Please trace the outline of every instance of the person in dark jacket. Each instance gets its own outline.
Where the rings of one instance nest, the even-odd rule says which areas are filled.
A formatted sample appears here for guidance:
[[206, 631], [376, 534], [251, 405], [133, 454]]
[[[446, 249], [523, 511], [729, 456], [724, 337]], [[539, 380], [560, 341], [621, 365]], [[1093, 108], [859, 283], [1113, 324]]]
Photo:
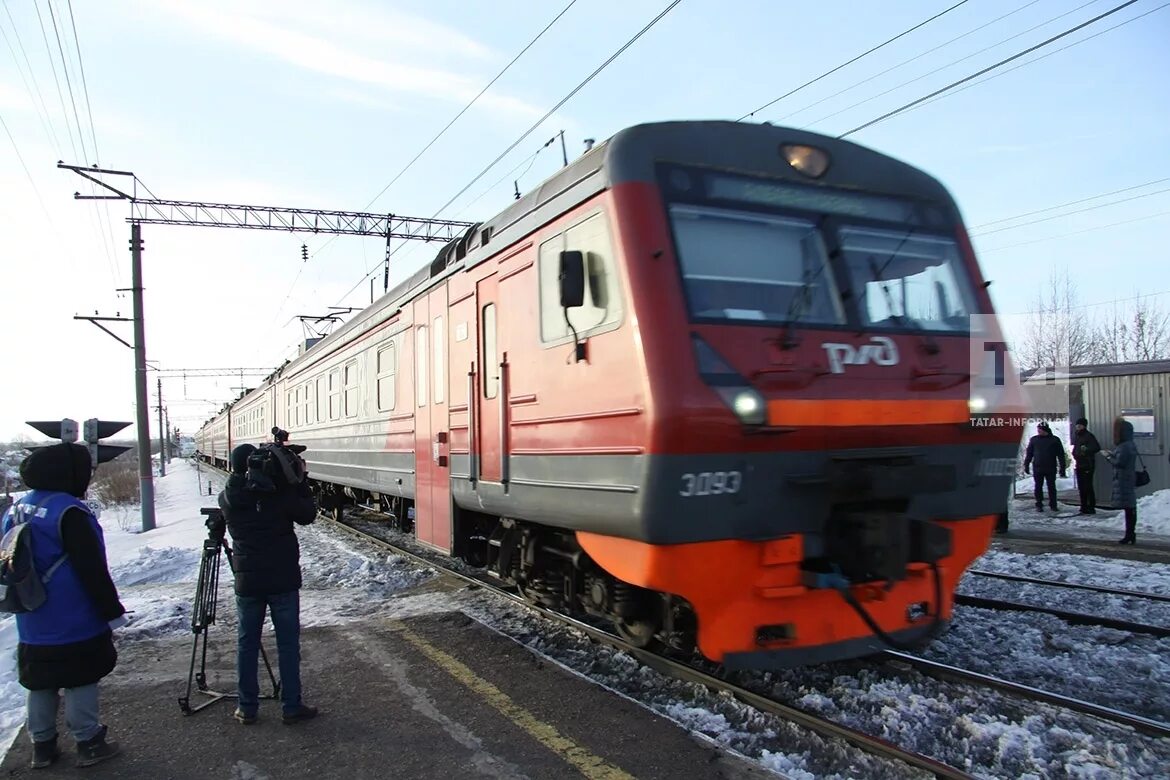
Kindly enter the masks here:
[[1063, 442], [1052, 434], [1049, 424], [1042, 420], [1038, 425], [1038, 433], [1031, 438], [1027, 447], [1024, 468], [1025, 474], [1029, 473], [1030, 468], [1034, 479], [1034, 493], [1037, 510], [1042, 511], [1044, 507], [1044, 484], [1048, 487], [1049, 506], [1053, 511], [1057, 510], [1056, 479], [1058, 465], [1060, 477], [1066, 477], [1067, 463]]
[[37, 609], [15, 615], [18, 634], [17, 664], [20, 684], [27, 689], [27, 728], [33, 743], [32, 768], [48, 767], [59, 758], [57, 723], [60, 690], [64, 689], [65, 719], [76, 742], [78, 766], [89, 766], [119, 754], [119, 744], [107, 740], [108, 728], [99, 718], [98, 682], [113, 670], [118, 659], [111, 632], [128, 621], [108, 569], [102, 529], [91, 509], [83, 501], [93, 473], [89, 449], [77, 444], [63, 443], [35, 449], [20, 465], [21, 478], [31, 490], [5, 513], [2, 526], [5, 534], [18, 523], [29, 522], [35, 570], [42, 578], [60, 561], [45, 584], [46, 601]]
[[233, 450], [231, 456], [232, 471], [218, 500], [235, 546], [233, 560], [238, 618], [238, 707], [233, 716], [246, 726], [256, 722], [259, 705], [258, 657], [266, 609], [270, 611], [278, 647], [283, 723], [290, 724], [309, 719], [317, 715], [317, 709], [303, 703], [301, 697], [299, 632], [299, 591], [302, 585], [298, 541], [293, 524], [307, 525], [315, 521], [316, 504], [302, 470], [298, 481], [290, 483], [280, 476], [274, 479], [248, 464], [258, 449], [244, 443]]
[[1124, 509], [1125, 523], [1125, 533], [1119, 544], [1136, 544], [1136, 462], [1138, 455], [1136, 446], [1133, 440], [1133, 424], [1118, 416], [1113, 422], [1113, 451], [1104, 454], [1113, 467], [1111, 505], [1115, 507]]
[[1087, 429], [1087, 419], [1083, 418], [1076, 419], [1073, 440], [1074, 473], [1080, 498], [1080, 514], [1096, 514], [1096, 499], [1093, 483], [1097, 455], [1102, 449], [1095, 435]]

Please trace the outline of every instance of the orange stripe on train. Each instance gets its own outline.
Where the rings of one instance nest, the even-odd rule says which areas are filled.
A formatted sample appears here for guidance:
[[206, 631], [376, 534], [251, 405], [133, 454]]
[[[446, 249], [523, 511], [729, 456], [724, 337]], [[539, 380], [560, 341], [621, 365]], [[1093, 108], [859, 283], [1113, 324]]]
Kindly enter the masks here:
[[837, 399], [775, 399], [768, 402], [768, 424], [775, 426], [835, 426], [842, 427], [965, 423], [971, 418], [967, 399], [928, 400], [916, 399], [881, 400]]

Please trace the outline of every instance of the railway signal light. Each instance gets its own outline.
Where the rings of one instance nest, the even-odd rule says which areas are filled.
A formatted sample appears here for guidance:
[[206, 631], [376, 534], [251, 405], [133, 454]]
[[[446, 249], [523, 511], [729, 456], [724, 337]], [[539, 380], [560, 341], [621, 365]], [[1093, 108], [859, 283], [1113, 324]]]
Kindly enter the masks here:
[[84, 422], [84, 438], [90, 450], [91, 458], [95, 468], [99, 464], [112, 460], [130, 449], [130, 446], [101, 444], [100, 440], [111, 436], [129, 426], [129, 422], [102, 421], [96, 418], [92, 418]]
[[[119, 422], [103, 421], [93, 418], [86, 421], [80, 433], [90, 453], [92, 463], [94, 468], [101, 463], [110, 461], [129, 450], [130, 446], [101, 444], [100, 440], [111, 436], [128, 426], [129, 422]], [[78, 423], [72, 419], [67, 418], [57, 421], [30, 421], [26, 423], [44, 435], [64, 443], [73, 443], [78, 441], [79, 435]], [[45, 445], [33, 444], [27, 449], [35, 449]]]

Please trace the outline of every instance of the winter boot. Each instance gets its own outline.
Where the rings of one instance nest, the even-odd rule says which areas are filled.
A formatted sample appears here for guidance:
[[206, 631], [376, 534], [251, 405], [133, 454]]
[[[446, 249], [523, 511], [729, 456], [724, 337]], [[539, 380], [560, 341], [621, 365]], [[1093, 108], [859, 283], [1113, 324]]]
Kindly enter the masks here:
[[103, 725], [100, 732], [94, 737], [88, 740], [76, 743], [78, 755], [77, 766], [82, 767], [90, 766], [115, 756], [120, 752], [120, 746], [115, 742], [106, 742], [108, 727]]
[[282, 722], [287, 725], [296, 723], [314, 718], [318, 713], [318, 708], [302, 704], [294, 712], [288, 713], [284, 713], [282, 717]]
[[254, 725], [257, 721], [257, 714], [249, 714], [238, 708], [234, 711], [233, 716], [236, 720], [245, 725]]
[[1130, 517], [1130, 512], [1127, 508], [1125, 520], [1125, 534], [1123, 538], [1119, 540], [1119, 544], [1136, 544], [1136, 516]]
[[60, 751], [58, 747], [56, 736], [53, 739], [41, 742], [33, 742], [33, 755], [31, 763], [31, 767], [35, 769], [48, 767], [54, 763], [60, 756]]

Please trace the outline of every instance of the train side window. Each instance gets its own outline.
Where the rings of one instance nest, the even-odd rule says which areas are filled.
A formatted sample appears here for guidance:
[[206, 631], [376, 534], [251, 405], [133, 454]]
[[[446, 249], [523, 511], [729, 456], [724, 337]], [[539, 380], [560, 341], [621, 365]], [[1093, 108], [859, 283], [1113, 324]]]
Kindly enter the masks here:
[[357, 361], [350, 361], [343, 367], [344, 403], [344, 413], [346, 417], [354, 417], [358, 415], [359, 408], [358, 367]]
[[301, 392], [302, 396], [301, 411], [301, 419], [300, 424], [307, 425], [311, 424], [311, 412], [312, 406], [310, 397], [313, 384], [310, 382], [302, 385]]
[[395, 409], [396, 395], [396, 351], [395, 344], [392, 339], [378, 350], [376, 356], [376, 385], [377, 405], [378, 411], [386, 411]]
[[289, 423], [293, 422], [296, 405], [295, 397], [293, 391], [287, 391], [286, 420]]
[[482, 317], [483, 321], [483, 351], [481, 372], [483, 377], [483, 390], [485, 398], [495, 398], [498, 392], [499, 384], [499, 362], [497, 348], [497, 337], [496, 308], [495, 304], [488, 304], [483, 307]]
[[339, 420], [341, 414], [340, 403], [339, 370], [335, 369], [328, 374], [328, 396], [329, 420]]
[[434, 403], [438, 404], [444, 402], [445, 380], [444, 342], [445, 335], [443, 317], [434, 317], [433, 325], [434, 371]]
[[[616, 262], [605, 213], [597, 213], [541, 244], [539, 252], [539, 271], [541, 322], [541, 341], [548, 343], [559, 343], [571, 338], [573, 329], [580, 338], [617, 327], [622, 317], [621, 300], [618, 288]], [[566, 312], [560, 305], [560, 254], [564, 251], [580, 251], [585, 258], [586, 288], [583, 305], [568, 310], [566, 323]]]
[[326, 389], [326, 380], [324, 376], [321, 376], [316, 379], [316, 412], [317, 422], [323, 422], [327, 420], [326, 407], [327, 398]]
[[429, 351], [426, 328], [424, 324], [416, 329], [416, 345], [415, 349], [417, 402], [419, 407], [424, 407], [427, 402], [427, 355]]
[[294, 409], [292, 414], [289, 419], [292, 424], [299, 427], [301, 422], [300, 419], [301, 411], [302, 389], [298, 387], [295, 391]]

